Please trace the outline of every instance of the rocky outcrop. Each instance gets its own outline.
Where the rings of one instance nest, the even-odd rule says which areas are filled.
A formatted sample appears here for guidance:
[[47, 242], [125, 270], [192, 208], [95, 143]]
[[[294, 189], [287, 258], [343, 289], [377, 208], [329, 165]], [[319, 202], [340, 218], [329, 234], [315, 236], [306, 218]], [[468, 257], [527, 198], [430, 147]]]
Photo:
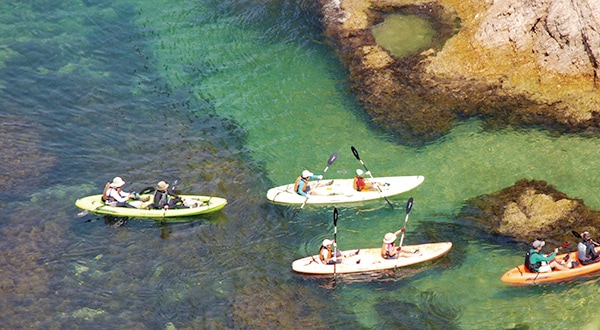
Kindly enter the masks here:
[[[563, 132], [586, 132], [593, 135], [600, 132], [600, 95], [597, 84], [600, 44], [600, 3], [596, 1], [538, 0], [515, 1], [503, 0], [482, 3], [478, 0], [442, 0], [431, 2], [414, 0], [321, 0], [326, 35], [349, 69], [354, 92], [359, 102], [378, 124], [406, 143], [422, 143], [439, 137], [449, 131], [458, 118], [477, 116], [493, 126], [512, 124], [522, 126], [539, 126]], [[439, 37], [429, 50], [403, 58], [396, 58], [376, 43], [369, 28], [380, 21], [390, 12], [415, 14], [429, 18], [439, 32]]]
[[600, 212], [591, 210], [586, 206], [582, 200], [570, 198], [544, 181], [522, 179], [512, 186], [495, 193], [478, 197], [468, 201], [457, 218], [471, 220], [484, 225], [491, 233], [515, 238], [520, 241], [529, 243], [538, 238], [544, 239], [558, 245], [562, 242], [578, 240], [572, 234], [573, 229], [577, 232], [589, 231], [593, 237], [599, 237], [597, 228], [600, 223]]

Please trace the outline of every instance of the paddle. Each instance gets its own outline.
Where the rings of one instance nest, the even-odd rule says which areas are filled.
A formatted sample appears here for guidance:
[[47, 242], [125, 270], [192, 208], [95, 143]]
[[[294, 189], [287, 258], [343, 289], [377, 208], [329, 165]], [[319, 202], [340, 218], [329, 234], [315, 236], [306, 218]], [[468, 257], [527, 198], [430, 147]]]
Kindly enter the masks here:
[[[582, 239], [582, 237], [577, 231], [573, 230], [571, 232], [573, 235], [574, 236], [578, 238], [578, 239]], [[596, 246], [600, 246], [600, 244], [592, 240], [592, 243]]]
[[[360, 157], [358, 153], [358, 152], [354, 146], [351, 146], [351, 149], [354, 155], [360, 162], [367, 172], [372, 179], [373, 177], [373, 175], [372, 175], [363, 161]], [[394, 209], [393, 205], [389, 200], [388, 198], [383, 195], [382, 196], [383, 192], [377, 183], [375, 181], [375, 185], [380, 193], [380, 194], [385, 200], [389, 206], [393, 209]]]
[[406, 208], [406, 213], [404, 225], [402, 232], [401, 238], [400, 240], [399, 247], [402, 247], [403, 242], [407, 224], [408, 218], [413, 205], [413, 199], [411, 196], [408, 200]]
[[[339, 153], [335, 152], [333, 153], [332, 153], [328, 160], [327, 164], [323, 171], [323, 174], [325, 174], [329, 168], [337, 158]], [[296, 210], [293, 215], [292, 218], [296, 217], [301, 210], [303, 209], [307, 202], [309, 198], [309, 197], [308, 193], [304, 201], [299, 210]], [[321, 180], [320, 178], [315, 186], [315, 188], [316, 188]]]
[[334, 229], [334, 239], [333, 243], [334, 249], [334, 272], [333, 277], [334, 275], [334, 282], [335, 280], [336, 273], [337, 257], [337, 228], [338, 212], [337, 208], [334, 207], [333, 217]]

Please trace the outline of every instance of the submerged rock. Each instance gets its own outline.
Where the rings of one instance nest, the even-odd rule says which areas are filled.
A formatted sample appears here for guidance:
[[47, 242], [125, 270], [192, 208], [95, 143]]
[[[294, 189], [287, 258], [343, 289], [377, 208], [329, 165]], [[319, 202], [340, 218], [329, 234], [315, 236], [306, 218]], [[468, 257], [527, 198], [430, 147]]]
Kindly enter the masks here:
[[599, 237], [599, 232], [596, 228], [600, 226], [600, 212], [589, 209], [582, 200], [570, 198], [544, 181], [523, 179], [518, 181], [512, 186], [491, 194], [482, 196], [469, 200], [459, 215], [459, 219], [467, 219], [483, 224], [491, 233], [515, 238], [516, 240], [529, 243], [538, 238], [542, 238], [559, 246], [561, 242], [577, 240], [572, 233], [573, 229], [577, 232], [589, 231], [592, 237]]
[[[442, 0], [430, 2], [415, 0], [321, 0], [326, 35], [349, 70], [354, 91], [359, 101], [378, 124], [405, 142], [423, 143], [447, 133], [458, 118], [477, 116], [493, 126], [512, 124], [523, 126], [540, 126], [562, 132], [583, 132], [597, 134], [600, 123], [600, 98], [597, 81], [600, 58], [600, 3], [588, 1], [573, 2], [562, 0], [523, 1], [505, 0], [484, 3], [474, 0]], [[438, 33], [430, 48], [420, 53], [398, 58], [376, 43], [370, 28], [381, 22], [390, 13], [420, 16], [429, 19]]]

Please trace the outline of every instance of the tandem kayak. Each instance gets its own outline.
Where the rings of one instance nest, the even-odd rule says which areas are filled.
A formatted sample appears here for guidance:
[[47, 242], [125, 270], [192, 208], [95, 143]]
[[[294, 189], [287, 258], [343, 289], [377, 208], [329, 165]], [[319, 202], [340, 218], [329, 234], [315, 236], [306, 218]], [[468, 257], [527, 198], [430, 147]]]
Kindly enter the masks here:
[[[585, 276], [600, 271], [600, 262], [587, 265], [581, 265], [578, 261], [576, 266], [566, 270], [554, 271], [546, 273], [532, 273], [527, 270], [524, 264], [515, 267], [506, 272], [501, 278], [501, 281], [513, 285], [522, 285], [559, 282]], [[557, 260], [563, 260], [569, 253], [569, 260], [577, 260], [577, 251], [576, 251], [555, 256]], [[600, 247], [596, 247], [596, 251], [600, 251]]]
[[[318, 187], [310, 189], [315, 193], [310, 195], [308, 199], [294, 192], [294, 183], [269, 189], [267, 193], [267, 198], [270, 202], [285, 204], [320, 204], [337, 203], [358, 202], [383, 198], [400, 194], [411, 190], [421, 185], [424, 181], [424, 176], [395, 176], [393, 177], [379, 177], [367, 180], [370, 182], [376, 182], [380, 183], [381, 192], [376, 190], [372, 191], [356, 191], [353, 187], [353, 179], [320, 180]], [[317, 184], [317, 181], [308, 182], [311, 187]]]
[[[439, 243], [431, 243], [416, 245], [409, 245], [402, 247], [415, 252], [418, 248], [418, 252], [413, 255], [415, 256], [401, 257], [397, 259], [384, 259], [381, 255], [381, 248], [372, 248], [342, 251], [341, 263], [335, 265], [335, 272], [338, 274], [367, 272], [390, 269], [412, 265], [436, 259], [443, 256], [449, 252], [452, 246], [452, 242], [441, 242]], [[318, 254], [295, 260], [292, 264], [292, 269], [296, 272], [306, 274], [317, 275], [334, 274], [334, 264], [325, 264], [320, 261]]]
[[[85, 197], [77, 200], [74, 204], [79, 208], [93, 213], [118, 217], [158, 218], [180, 217], [196, 215], [219, 211], [227, 205], [227, 200], [223, 198], [206, 196], [190, 195], [179, 195], [187, 201], [196, 201], [196, 205], [188, 208], [170, 209], [146, 209], [150, 202], [134, 201], [128, 203], [139, 208], [117, 207], [110, 206], [104, 204], [101, 199], [102, 194]], [[142, 200], [147, 197], [152, 198], [152, 195], [139, 195]]]

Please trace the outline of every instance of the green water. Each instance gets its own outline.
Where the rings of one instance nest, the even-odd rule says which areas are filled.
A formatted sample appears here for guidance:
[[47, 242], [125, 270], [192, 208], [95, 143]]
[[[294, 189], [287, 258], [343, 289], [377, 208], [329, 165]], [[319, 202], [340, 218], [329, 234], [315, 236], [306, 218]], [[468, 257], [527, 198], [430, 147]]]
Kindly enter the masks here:
[[[13, 214], [0, 225], [5, 238], [2, 302], [11, 313], [2, 313], [0, 327], [13, 326], [29, 315], [31, 328], [242, 328], [255, 322], [255, 328], [427, 328], [498, 329], [526, 327], [576, 328], [597, 314], [586, 306], [599, 287], [594, 279], [549, 286], [513, 288], [500, 283], [502, 273], [522, 262], [524, 246], [485, 236], [481, 231], [454, 218], [467, 199], [502, 189], [522, 178], [545, 180], [572, 197], [582, 198], [590, 207], [600, 209], [596, 192], [600, 179], [595, 170], [600, 164], [599, 139], [574, 136], [551, 137], [543, 131], [514, 129], [487, 132], [476, 119], [460, 123], [445, 137], [420, 149], [394, 144], [386, 134], [374, 128], [348, 92], [346, 72], [322, 38], [307, 2], [259, 2], [163, 1], [107, 1], [97, 4], [69, 1], [52, 11], [44, 1], [36, 11], [26, 5], [5, 5], [4, 12], [22, 14], [14, 21], [5, 13], [6, 30], [17, 35], [5, 36], [3, 89], [7, 105], [0, 112], [4, 121], [17, 115], [43, 126], [39, 149], [59, 160], [54, 170], [40, 181], [23, 181], [34, 208]], [[341, 249], [379, 246], [384, 232], [398, 230], [405, 221], [404, 206], [409, 195], [416, 199], [408, 223], [405, 244], [451, 240], [454, 250], [434, 264], [399, 270], [388, 276], [338, 277], [334, 288], [329, 280], [307, 278], [291, 273], [291, 261], [317, 251], [321, 241], [334, 233], [330, 206], [305, 208], [296, 218], [290, 217], [294, 209], [268, 204], [263, 197], [269, 187], [291, 182], [304, 167], [320, 173], [332, 151], [340, 155], [325, 177], [348, 178], [360, 165], [349, 149], [353, 145], [375, 176], [425, 175], [425, 183], [410, 193], [391, 198], [396, 210], [391, 210], [383, 200], [350, 206], [339, 205], [338, 240]], [[220, 213], [185, 225], [167, 226], [132, 220], [123, 228], [113, 228], [96, 219], [74, 219], [73, 198], [94, 191], [117, 171], [150, 185], [156, 176], [183, 176], [183, 188], [227, 197], [231, 203]], [[44, 50], [57, 48], [65, 63], [50, 67]], [[22, 61], [14, 49], [30, 51], [39, 62]], [[217, 166], [205, 161], [204, 153], [228, 160]], [[30, 86], [49, 85], [39, 93]], [[414, 44], [406, 42], [406, 51], [415, 51]], [[18, 34], [17, 28], [27, 27], [30, 32]], [[24, 41], [17, 48], [10, 39]]]
[[436, 33], [428, 21], [416, 15], [408, 15], [392, 14], [387, 16], [383, 22], [373, 27], [372, 32], [378, 45], [384, 48], [397, 57], [402, 57], [413, 54], [426, 49], [430, 46]]

